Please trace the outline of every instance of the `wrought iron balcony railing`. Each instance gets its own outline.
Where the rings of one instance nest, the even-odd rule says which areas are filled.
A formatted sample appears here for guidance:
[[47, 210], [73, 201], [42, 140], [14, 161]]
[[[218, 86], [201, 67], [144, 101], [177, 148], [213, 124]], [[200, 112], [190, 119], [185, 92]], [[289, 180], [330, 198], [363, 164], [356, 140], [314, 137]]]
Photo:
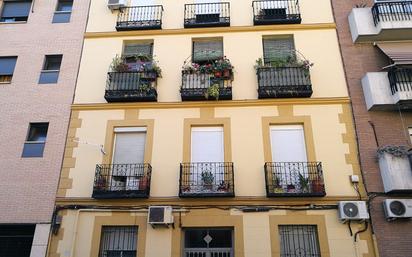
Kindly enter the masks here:
[[209, 27], [219, 27], [230, 26], [230, 3], [226, 2], [220, 3], [212, 3], [190, 4], [185, 4], [184, 17], [184, 28]]
[[252, 5], [253, 9], [254, 19], [254, 25], [284, 24], [301, 24], [301, 17], [298, 0], [259, 0], [257, 1], [253, 1]]
[[145, 72], [130, 71], [126, 72], [109, 72], [108, 74], [106, 87], [105, 94], [105, 99], [109, 102], [131, 102], [135, 101], [138, 102], [157, 101], [157, 74], [154, 72]]
[[152, 168], [150, 164], [138, 163], [140, 164], [120, 164], [96, 165], [96, 170], [92, 197], [98, 199], [132, 198], [148, 198], [150, 194], [150, 185]]
[[308, 196], [320, 197], [326, 195], [325, 191], [322, 167], [321, 162], [274, 162], [272, 163], [266, 163], [264, 169], [265, 167], [266, 192], [268, 197], [290, 197], [288, 196], [295, 197], [300, 196], [304, 197]]
[[394, 1], [392, 2], [381, 2], [375, 3], [372, 9], [372, 14], [375, 26], [380, 22], [397, 21], [408, 21], [412, 20], [412, 1]]
[[200, 163], [181, 163], [180, 168], [180, 180], [179, 197], [234, 197], [234, 176], [233, 163], [225, 162], [202, 162]]
[[232, 100], [232, 74], [225, 76], [215, 77], [215, 75], [202, 73], [193, 73], [191, 74], [182, 72], [182, 85], [180, 91], [182, 100], [185, 101], [208, 100]]
[[393, 95], [398, 92], [408, 92], [412, 93], [412, 68], [399, 68], [397, 67], [392, 69], [388, 72], [388, 76], [392, 95]]
[[153, 5], [151, 6], [138, 6], [121, 8], [121, 9], [118, 15], [116, 26], [116, 31], [137, 30], [162, 29], [162, 25], [163, 5]]
[[257, 69], [258, 87], [258, 95], [260, 99], [267, 98], [281, 98], [304, 97], [309, 97], [313, 94], [309, 71], [301, 67], [261, 67]]

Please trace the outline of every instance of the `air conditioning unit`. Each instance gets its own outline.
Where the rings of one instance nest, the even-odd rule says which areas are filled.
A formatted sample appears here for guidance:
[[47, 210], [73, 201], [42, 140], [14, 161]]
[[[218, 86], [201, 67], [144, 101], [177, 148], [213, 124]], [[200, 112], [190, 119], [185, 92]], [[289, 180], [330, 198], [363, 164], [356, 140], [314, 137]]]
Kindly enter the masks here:
[[126, 0], [108, 0], [108, 8], [112, 10], [117, 10], [123, 7], [125, 7], [126, 4]]
[[384, 200], [383, 205], [384, 210], [386, 219], [389, 221], [396, 219], [403, 218], [412, 218], [412, 199], [388, 199]]
[[369, 215], [367, 207], [366, 202], [362, 201], [342, 201], [340, 202], [339, 203], [339, 218], [341, 222], [345, 222], [353, 220], [357, 220], [359, 221], [369, 219]]
[[150, 206], [149, 209], [148, 219], [148, 223], [152, 225], [152, 226], [156, 226], [160, 225], [161, 226], [165, 226], [172, 225], [174, 222], [172, 211], [173, 210], [171, 206]]

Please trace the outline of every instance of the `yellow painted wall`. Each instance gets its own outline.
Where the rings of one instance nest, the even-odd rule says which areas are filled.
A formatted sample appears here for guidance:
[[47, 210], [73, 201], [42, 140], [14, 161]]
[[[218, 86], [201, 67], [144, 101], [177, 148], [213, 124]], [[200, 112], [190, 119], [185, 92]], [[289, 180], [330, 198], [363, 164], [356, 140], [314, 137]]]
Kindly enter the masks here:
[[[346, 224], [341, 224], [338, 219], [337, 210], [293, 212], [280, 210], [275, 210], [263, 213], [244, 213], [238, 210], [233, 209], [228, 213], [234, 218], [241, 216], [242, 220], [241, 224], [243, 231], [243, 242], [244, 256], [267, 257], [271, 256], [272, 247], [280, 248], [280, 242], [271, 237], [271, 230], [275, 229], [270, 223], [270, 218], [285, 220], [292, 220], [295, 218], [301, 221], [305, 220], [310, 224], [317, 224], [311, 221], [311, 216], [316, 217], [322, 221], [324, 227], [318, 226], [318, 230], [324, 230], [327, 235], [327, 243], [330, 257], [357, 257], [361, 256], [374, 257], [373, 249], [368, 248], [368, 242], [371, 247], [370, 237], [361, 237], [356, 244], [350, 235]], [[61, 239], [58, 243], [57, 253], [65, 257], [80, 257], [84, 256], [97, 257], [92, 254], [92, 241], [94, 236], [97, 242], [100, 242], [100, 234], [94, 233], [96, 219], [109, 218], [114, 214], [110, 211], [96, 212], [86, 210], [79, 213], [78, 211], [69, 211], [63, 218], [61, 229]], [[176, 229], [181, 230], [177, 225], [175, 229], [169, 228], [160, 228], [154, 229], [150, 226], [145, 226], [143, 233], [146, 237], [145, 250], [144, 248], [145, 256], [136, 256], [139, 257], [154, 257], [158, 256], [167, 257], [171, 257], [172, 241], [172, 234]], [[117, 219], [121, 220], [122, 216], [132, 222], [133, 216], [142, 218], [145, 220], [147, 213], [141, 211], [139, 212], [132, 212], [116, 213]], [[202, 217], [201, 210], [196, 211], [192, 210], [190, 212], [182, 214], [185, 217]], [[363, 225], [353, 222], [352, 227], [354, 231], [360, 230]], [[175, 224], [179, 225], [179, 218], [177, 212], [175, 215]], [[76, 233], [72, 230], [74, 228], [78, 229]], [[241, 251], [241, 245], [236, 250]], [[55, 236], [52, 240], [57, 240]], [[138, 237], [138, 241], [143, 239]], [[104, 221], [101, 225], [105, 225]]]
[[[91, 0], [90, 14], [87, 28], [87, 32], [100, 32], [115, 31], [115, 27], [117, 18], [118, 11], [111, 12], [107, 7], [107, 1]], [[302, 19], [302, 24], [325, 23], [334, 22], [332, 14], [331, 4], [329, 0], [316, 0], [316, 4], [313, 4], [313, 0], [299, 0]], [[156, 0], [155, 3], [163, 5], [164, 9], [163, 18], [163, 29], [170, 29], [183, 28], [184, 14], [184, 4], [194, 3], [194, 1], [182, 0]], [[223, 2], [230, 2], [231, 12], [231, 26], [253, 26], [253, 17], [252, 0], [227, 0]]]
[[[263, 167], [265, 161], [262, 130], [262, 117], [278, 117], [280, 110], [275, 106], [253, 107], [216, 107], [214, 111], [215, 118], [229, 118], [231, 127], [231, 142], [232, 158], [235, 168], [235, 184], [236, 196], [265, 196], [265, 185]], [[315, 153], [317, 160], [309, 161], [321, 161], [323, 165], [327, 196], [356, 196], [355, 192], [349, 182], [348, 176], [356, 173], [351, 165], [346, 163], [345, 154], [349, 154], [349, 145], [343, 142], [343, 135], [347, 133], [345, 125], [341, 123], [339, 116], [343, 111], [341, 104], [333, 104], [329, 105], [293, 105], [293, 116], [310, 116], [312, 125]], [[151, 164], [153, 168], [151, 188], [151, 197], [169, 197], [178, 195], [179, 171], [179, 164], [183, 158], [184, 119], [199, 118], [201, 110], [197, 108], [153, 109], [139, 109], [138, 119], [154, 119], [154, 130], [152, 160]], [[70, 170], [69, 176], [73, 179], [72, 188], [67, 191], [67, 197], [91, 197], [95, 166], [102, 163], [103, 155], [97, 146], [81, 143], [74, 150], [73, 156], [76, 160], [76, 166]], [[100, 145], [105, 144], [106, 126], [108, 120], [124, 120], [124, 110], [97, 110], [95, 111], [80, 111], [81, 127], [77, 129], [76, 136], [80, 141]]]
[[295, 48], [309, 60], [315, 64], [310, 71], [313, 90], [313, 97], [340, 97], [348, 95], [335, 29], [325, 29], [323, 30], [298, 30], [276, 31], [243, 32], [212, 34], [157, 35], [152, 37], [118, 37], [89, 39], [85, 40], [75, 99], [75, 103], [105, 103], [104, 94], [108, 70], [113, 57], [122, 53], [124, 40], [139, 40], [152, 39], [154, 43], [154, 53], [162, 69], [163, 78], [158, 79], [158, 102], [173, 102], [180, 101], [181, 69], [185, 59], [190, 59], [192, 48], [192, 38], [205, 37], [223, 37], [224, 43], [224, 53], [231, 61], [235, 68], [233, 87], [233, 100], [257, 99], [257, 78], [253, 67], [257, 59], [263, 56], [262, 37], [270, 35], [293, 34], [295, 41]]

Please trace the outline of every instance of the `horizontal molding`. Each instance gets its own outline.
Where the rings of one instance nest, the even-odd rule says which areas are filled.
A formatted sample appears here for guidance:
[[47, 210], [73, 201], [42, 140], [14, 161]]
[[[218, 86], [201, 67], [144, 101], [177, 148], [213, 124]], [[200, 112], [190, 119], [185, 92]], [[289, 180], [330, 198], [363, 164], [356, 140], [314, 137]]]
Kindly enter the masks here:
[[346, 104], [350, 103], [350, 97], [335, 97], [331, 98], [301, 98], [279, 99], [246, 100], [218, 101], [207, 101], [185, 102], [141, 102], [119, 103], [107, 103], [85, 104], [72, 104], [72, 110], [102, 110], [125, 109], [165, 109], [188, 108], [215, 107], [238, 107], [261, 106], [298, 105], [321, 105], [342, 104]]
[[220, 27], [203, 28], [183, 29], [185, 28], [177, 29], [147, 30], [128, 31], [124, 31], [94, 32], [86, 32], [83, 36], [87, 39], [97, 38], [114, 37], [121, 37], [144, 36], [171, 35], [188, 34], [195, 34], [218, 33], [245, 32], [252, 32], [274, 30], [272, 31], [295, 30], [308, 30], [331, 29], [336, 29], [336, 23], [315, 23], [313, 24], [296, 24], [274, 25], [252, 26], [242, 26]]
[[[261, 206], [265, 205], [269, 206], [282, 205], [322, 204], [336, 204], [340, 201], [357, 201], [360, 199], [356, 196], [328, 196], [324, 197], [288, 197], [290, 198], [282, 197], [278, 198], [278, 197], [269, 198], [263, 197], [245, 197], [223, 198], [197, 198], [185, 199], [177, 197], [151, 197], [147, 199], [118, 199], [114, 200], [110, 199], [106, 200], [97, 200], [90, 198], [78, 198], [74, 197], [56, 198], [56, 205], [85, 205], [108, 206], [125, 206], [129, 207], [143, 205], [154, 205], [159, 204], [159, 205], [192, 206], [236, 206], [257, 205]], [[367, 200], [363, 196], [362, 200]]]

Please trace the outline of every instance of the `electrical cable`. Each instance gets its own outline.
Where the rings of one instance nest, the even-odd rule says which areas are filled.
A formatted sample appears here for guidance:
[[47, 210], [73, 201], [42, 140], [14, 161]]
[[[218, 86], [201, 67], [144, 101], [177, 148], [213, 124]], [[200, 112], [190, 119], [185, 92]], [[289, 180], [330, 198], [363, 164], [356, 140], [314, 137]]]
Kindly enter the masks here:
[[369, 222], [365, 221], [365, 225], [363, 229], [358, 231], [354, 234], [354, 242], [357, 242], [357, 235], [366, 231], [367, 231], [368, 227], [368, 223]]
[[348, 228], [350, 233], [351, 238], [353, 236], [353, 232], [351, 226], [351, 221], [349, 220], [347, 224], [348, 224]]

